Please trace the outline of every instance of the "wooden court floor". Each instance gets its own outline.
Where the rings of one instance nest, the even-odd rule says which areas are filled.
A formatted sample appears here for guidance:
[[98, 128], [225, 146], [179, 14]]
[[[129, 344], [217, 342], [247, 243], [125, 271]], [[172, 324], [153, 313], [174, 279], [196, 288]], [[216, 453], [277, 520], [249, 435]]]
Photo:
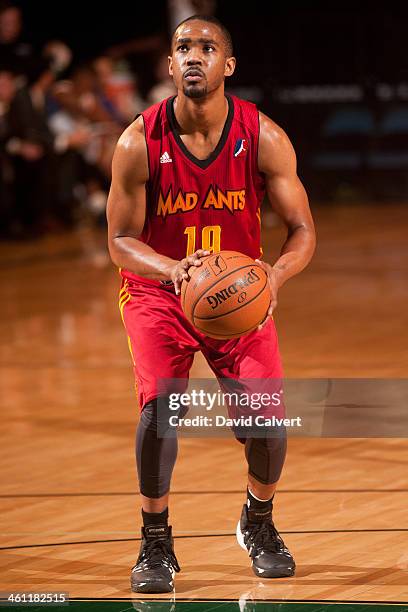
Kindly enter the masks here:
[[[74, 598], [129, 598], [129, 571], [137, 555], [141, 524], [134, 461], [134, 434], [138, 414], [127, 344], [117, 306], [118, 276], [106, 256], [103, 234], [83, 230], [26, 244], [0, 243], [1, 317], [0, 321], [1, 465], [0, 591], [64, 591]], [[234, 532], [244, 498], [245, 464], [241, 447], [231, 439], [181, 439], [170, 510], [181, 571], [176, 580], [176, 599], [408, 602], [408, 445], [406, 439], [344, 439], [290, 438], [287, 461], [275, 505], [275, 521], [297, 561], [297, 577], [263, 582], [252, 575], [246, 555], [236, 544]], [[315, 210], [319, 242], [315, 259], [306, 272], [289, 282], [281, 291], [275, 318], [287, 377], [406, 377], [408, 364], [407, 253], [408, 206], [323, 206]], [[280, 226], [264, 230], [265, 253], [276, 256], [284, 235]], [[204, 378], [209, 373], [204, 361], [198, 357], [191, 375]]]

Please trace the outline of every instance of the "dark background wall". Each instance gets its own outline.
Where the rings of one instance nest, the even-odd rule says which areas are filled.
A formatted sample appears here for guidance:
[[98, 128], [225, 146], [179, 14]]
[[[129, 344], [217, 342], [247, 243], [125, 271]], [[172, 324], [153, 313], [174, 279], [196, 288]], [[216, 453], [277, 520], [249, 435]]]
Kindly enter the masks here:
[[[333, 82], [338, 83], [373, 78], [392, 80], [408, 78], [408, 58], [406, 36], [408, 21], [408, 2], [359, 3], [341, 2], [270, 2], [256, 1], [240, 3], [228, 0], [219, 0], [216, 14], [225, 23], [232, 33], [239, 62], [239, 79], [252, 81], [255, 75], [263, 84], [272, 81], [284, 84]], [[111, 3], [81, 2], [52, 3], [21, 0], [17, 3], [22, 7], [25, 16], [26, 36], [38, 44], [52, 37], [64, 39], [78, 56], [85, 58], [99, 53], [109, 46], [127, 39], [157, 33], [168, 34], [166, 1], [158, 0], [151, 2], [120, 0]]]
[[[408, 2], [357, 3], [343, 2], [241, 2], [218, 0], [216, 14], [231, 31], [238, 60], [238, 71], [228, 84], [232, 92], [253, 100], [288, 132], [297, 150], [300, 175], [308, 182], [312, 197], [325, 199], [335, 198], [404, 199], [408, 198], [408, 160], [404, 143], [408, 141]], [[149, 2], [117, 0], [109, 3], [75, 2], [52, 4], [20, 0], [24, 15], [26, 37], [39, 46], [51, 37], [63, 39], [73, 50], [76, 62], [92, 58], [112, 45], [131, 39], [158, 34], [168, 41], [169, 31], [166, 1]], [[148, 90], [154, 79], [151, 59], [142, 53], [132, 58], [133, 69], [137, 72], [142, 93]]]

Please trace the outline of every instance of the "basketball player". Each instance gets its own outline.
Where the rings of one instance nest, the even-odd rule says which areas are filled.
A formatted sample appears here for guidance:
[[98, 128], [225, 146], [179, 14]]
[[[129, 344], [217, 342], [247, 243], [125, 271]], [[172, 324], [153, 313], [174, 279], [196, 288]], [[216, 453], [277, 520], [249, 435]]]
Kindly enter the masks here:
[[[168, 500], [171, 477], [177, 454], [177, 436], [158, 436], [158, 427], [163, 431], [169, 416], [162, 402], [158, 411], [157, 379], [187, 379], [195, 351], [201, 350], [218, 379], [281, 379], [282, 369], [272, 312], [277, 302], [278, 289], [308, 264], [314, 251], [315, 235], [306, 193], [296, 173], [295, 153], [285, 133], [252, 104], [224, 93], [224, 82], [235, 70], [231, 38], [225, 27], [214, 17], [194, 16], [180, 23], [173, 36], [169, 69], [177, 89], [177, 95], [147, 109], [121, 135], [114, 155], [112, 182], [108, 204], [109, 248], [113, 262], [120, 268], [123, 279], [120, 297], [121, 310], [133, 358], [141, 415], [136, 438], [136, 461], [141, 494], [143, 523], [140, 553], [131, 573], [132, 591], [158, 593], [171, 591], [174, 586], [174, 573], [180, 570], [174, 551], [171, 528], [168, 524]], [[180, 288], [183, 281], [188, 282], [190, 268], [201, 265], [202, 257], [222, 249], [239, 251], [253, 258], [260, 257], [260, 206], [265, 190], [271, 203], [289, 230], [279, 258], [273, 265], [261, 263], [269, 278], [272, 295], [267, 321], [258, 329], [237, 339], [215, 340], [201, 334], [184, 317], [180, 304]], [[286, 437], [261, 437], [242, 439], [248, 464], [247, 500], [243, 507], [237, 530], [238, 542], [248, 551], [255, 574], [263, 578], [293, 576], [295, 563], [272, 521], [272, 500], [285, 458]]]

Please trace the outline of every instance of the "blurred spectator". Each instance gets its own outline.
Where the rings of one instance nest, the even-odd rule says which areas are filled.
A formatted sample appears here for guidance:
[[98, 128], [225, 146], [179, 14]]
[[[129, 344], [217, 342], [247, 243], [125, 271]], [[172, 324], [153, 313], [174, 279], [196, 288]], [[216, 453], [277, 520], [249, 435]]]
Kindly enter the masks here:
[[0, 220], [0, 237], [5, 237], [9, 235], [12, 221], [13, 209], [13, 194], [14, 176], [12, 163], [6, 151], [6, 144], [9, 137], [9, 111], [10, 105], [14, 97], [16, 89], [16, 78], [12, 71], [8, 68], [0, 68]]
[[147, 98], [147, 93], [154, 83], [155, 80], [152, 68], [155, 58], [163, 53], [167, 54], [168, 46], [168, 39], [165, 32], [155, 35], [135, 38], [109, 48], [104, 53], [112, 59], [121, 62], [125, 60], [129, 65], [133, 75], [137, 75], [136, 81], [138, 90], [142, 92], [142, 98]]
[[2, 62], [6, 63], [14, 72], [24, 77], [30, 72], [34, 59], [34, 53], [32, 45], [22, 39], [22, 17], [20, 8], [11, 2], [5, 0], [0, 3], [0, 55]]
[[[77, 109], [62, 104], [49, 118], [49, 125], [55, 136], [59, 147], [66, 147], [62, 155], [64, 162], [60, 180], [61, 192], [65, 201], [74, 201], [81, 205], [80, 217], [91, 214], [97, 221], [101, 221], [105, 211], [107, 197], [108, 177], [97, 165], [95, 153], [93, 129], [92, 123]], [[62, 83], [56, 86], [56, 97], [64, 100], [64, 93], [61, 97], [61, 90], [66, 87], [67, 83]]]
[[58, 40], [52, 40], [47, 42], [43, 49], [43, 56], [49, 60], [50, 66], [55, 75], [58, 76], [66, 70], [71, 63], [72, 59], [72, 51], [66, 44]]
[[[104, 222], [108, 186], [110, 178], [113, 151], [120, 134], [127, 122], [109, 98], [102, 85], [102, 80], [91, 65], [83, 65], [73, 70], [71, 79], [58, 82], [53, 90], [58, 106], [49, 118], [49, 124], [58, 141], [75, 142], [76, 154], [65, 155], [67, 165], [70, 169], [71, 185], [75, 180], [74, 191], [76, 196], [83, 205], [83, 211], [94, 216], [99, 222]], [[102, 70], [106, 85], [109, 75], [109, 66], [102, 64]]]
[[205, 15], [214, 15], [216, 7], [216, 0], [168, 0], [168, 9], [169, 19], [170, 35], [172, 35], [175, 29], [180, 22], [189, 17], [196, 14]]
[[[79, 162], [83, 149], [91, 145], [92, 132], [86, 125], [75, 124], [68, 130], [54, 130], [47, 110], [52, 107], [56, 116], [57, 100], [53, 100], [55, 75], [48, 62], [43, 59], [37, 63], [36, 71], [31, 71], [32, 81], [19, 89], [13, 88], [8, 80], [3, 78], [2, 97], [7, 111], [3, 113], [2, 130], [7, 161], [11, 164], [14, 180], [10, 226], [11, 233], [19, 236], [36, 235], [50, 229], [63, 226], [71, 226], [75, 220], [75, 208], [77, 200], [75, 189], [81, 177], [90, 178], [92, 185], [90, 191], [94, 192], [95, 176], [98, 180], [102, 172], [82, 172]], [[7, 163], [1, 166], [7, 168]]]
[[56, 179], [56, 169], [54, 147], [54, 138], [48, 126], [45, 108], [46, 97], [54, 80], [54, 75], [45, 61], [39, 61], [35, 70], [30, 71], [33, 81], [17, 90], [10, 104], [8, 115], [8, 138], [6, 144], [6, 150], [12, 160], [15, 179], [15, 200], [13, 214], [14, 229], [23, 233], [27, 231], [39, 232], [44, 229], [46, 224], [53, 216], [55, 203], [54, 198], [57, 190]]
[[94, 70], [90, 65], [84, 64], [73, 71], [71, 79], [72, 90], [71, 88], [72, 101], [81, 112], [90, 120], [94, 122], [105, 122], [118, 121], [114, 111], [103, 97], [101, 92], [98, 87], [97, 75]]
[[158, 49], [162, 48], [164, 43], [163, 36], [159, 34], [153, 35], [130, 40], [113, 46], [106, 50], [106, 54], [113, 59], [121, 59], [126, 56], [134, 54], [151, 52], [152, 53], [157, 52]]
[[110, 178], [112, 154], [118, 138], [123, 128], [121, 118], [116, 110], [100, 89], [95, 71], [89, 65], [84, 65], [74, 70], [71, 79], [60, 83], [56, 91], [56, 97], [63, 111], [76, 121], [80, 118], [87, 121], [87, 125], [93, 135], [85, 152], [85, 157], [88, 162], [97, 165], [104, 173], [106, 177]]
[[135, 77], [131, 72], [127, 63], [125, 60], [116, 61], [107, 56], [100, 56], [94, 60], [93, 64], [97, 77], [100, 90], [113, 107], [118, 115], [122, 120], [124, 126], [131, 122], [137, 114], [144, 110], [146, 103], [139, 94], [137, 86], [137, 81]]
[[176, 89], [172, 78], [169, 74], [168, 63], [168, 58], [167, 54], [162, 54], [158, 59], [155, 70], [155, 75], [158, 81], [148, 93], [148, 101], [149, 105], [155, 104], [172, 95], [176, 95]]

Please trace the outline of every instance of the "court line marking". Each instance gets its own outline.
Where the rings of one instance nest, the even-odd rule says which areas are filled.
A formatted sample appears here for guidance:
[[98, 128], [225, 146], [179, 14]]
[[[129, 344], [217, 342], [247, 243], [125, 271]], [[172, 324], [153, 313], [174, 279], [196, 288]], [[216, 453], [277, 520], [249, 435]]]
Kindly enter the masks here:
[[[44, 537], [54, 537], [58, 538], [78, 535], [78, 537], [88, 537], [97, 536], [101, 537], [126, 536], [135, 537], [135, 529], [129, 530], [90, 530], [78, 529], [76, 532], [75, 530], [66, 532], [56, 531], [42, 531], [41, 534]], [[211, 530], [206, 531], [202, 529], [193, 529], [187, 530], [177, 529], [177, 534], [187, 536], [185, 535], [193, 536], [198, 535], [202, 536], [209, 535], [224, 535], [225, 531], [223, 530]], [[0, 536], [38, 536], [38, 530], [36, 531], [30, 531], [0, 532]]]
[[[95, 492], [81, 493], [32, 493], [0, 494], [0, 499], [15, 498], [58, 497], [75, 497], [98, 496], [108, 497], [109, 496], [129, 496], [140, 495], [140, 492]], [[308, 490], [296, 489], [278, 489], [277, 494], [318, 493], [408, 493], [408, 489], [312, 489]], [[243, 494], [246, 492], [243, 490], [236, 490], [224, 491], [220, 490], [180, 491], [172, 491], [170, 495], [186, 495], [225, 494]]]
[[[84, 541], [64, 542], [48, 543], [32, 544], [0, 547], [0, 550], [12, 550], [41, 547], [66, 546], [83, 544], [104, 543], [114, 543], [123, 542], [140, 541], [142, 538], [135, 537], [133, 538], [122, 538]], [[386, 529], [356, 529], [322, 530], [288, 531], [282, 531], [279, 533], [288, 535], [336, 533], [391, 533], [408, 532], [408, 528], [396, 529], [392, 528]], [[173, 539], [203, 538], [226, 537], [236, 537], [236, 532], [230, 533], [204, 534], [197, 534], [175, 535]]]
[[[341, 604], [350, 605], [361, 604], [374, 605], [407, 606], [408, 602], [404, 601], [374, 600], [345, 600], [329, 599], [325, 600], [319, 599], [269, 599], [251, 598], [248, 602], [271, 603], [299, 603], [310, 604], [314, 603], [329, 604]], [[217, 599], [207, 598], [182, 598], [176, 597], [162, 598], [150, 598], [142, 600], [154, 603], [156, 602], [173, 604], [182, 603], [217, 603], [219, 602], [238, 603], [238, 599], [226, 599], [221, 598]], [[133, 597], [122, 598], [96, 597], [89, 598], [83, 597], [70, 597], [69, 601], [83, 602], [100, 601], [107, 601], [130, 602], [128, 603], [139, 602], [142, 598]], [[7, 601], [1, 598], [0, 601]]]

